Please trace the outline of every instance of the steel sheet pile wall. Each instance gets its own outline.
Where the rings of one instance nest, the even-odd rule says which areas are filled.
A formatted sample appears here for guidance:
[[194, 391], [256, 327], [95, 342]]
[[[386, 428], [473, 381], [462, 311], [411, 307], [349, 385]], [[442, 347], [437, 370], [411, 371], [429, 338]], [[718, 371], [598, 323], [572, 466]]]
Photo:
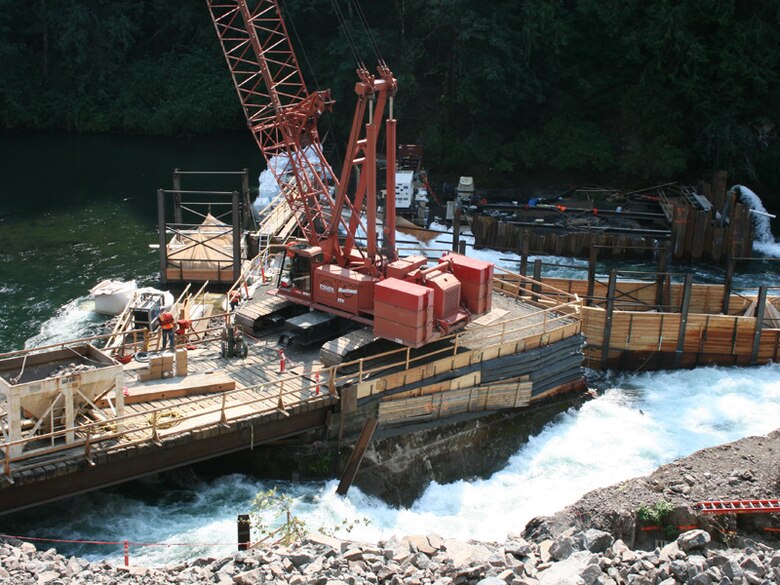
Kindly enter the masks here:
[[[661, 242], [668, 242], [673, 261], [689, 263], [704, 262], [726, 263], [730, 257], [746, 258], [752, 255], [753, 226], [748, 208], [740, 202], [738, 189], [726, 190], [727, 179], [726, 172], [716, 172], [710, 182], [700, 182], [695, 189], [678, 185], [672, 197], [660, 192], [656, 198], [666, 218], [665, 229], [635, 228], [621, 231], [619, 226], [582, 227], [565, 224], [519, 225], [510, 218], [506, 220], [487, 215], [476, 215], [471, 218], [471, 228], [477, 248], [487, 247], [521, 253], [527, 237], [526, 252], [534, 254], [549, 254], [588, 257], [592, 248], [598, 248], [600, 258], [624, 258], [639, 259], [652, 258]], [[588, 214], [588, 209], [570, 206], [568, 210]]]
[[475, 247], [480, 248], [486, 247], [494, 249], [521, 252], [524, 232], [529, 231], [529, 251], [534, 254], [544, 254], [563, 255], [587, 258], [592, 247], [597, 246], [602, 249], [600, 253], [603, 257], [622, 258], [652, 258], [655, 238], [589, 231], [572, 231], [548, 227], [527, 228], [509, 223], [490, 216], [480, 215], [472, 217], [471, 230], [475, 238]]

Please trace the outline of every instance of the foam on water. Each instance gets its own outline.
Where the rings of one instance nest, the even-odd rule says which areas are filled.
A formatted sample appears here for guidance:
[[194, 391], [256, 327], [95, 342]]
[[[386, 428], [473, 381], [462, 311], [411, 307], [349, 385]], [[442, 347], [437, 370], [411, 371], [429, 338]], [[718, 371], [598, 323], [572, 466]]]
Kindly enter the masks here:
[[94, 300], [87, 296], [83, 296], [72, 300], [58, 309], [55, 314], [41, 325], [40, 332], [25, 342], [25, 348], [37, 347], [85, 337], [94, 334], [101, 324], [105, 322], [106, 318], [94, 312]]
[[[520, 531], [531, 518], [556, 512], [592, 489], [650, 473], [658, 466], [703, 448], [776, 429], [780, 414], [780, 364], [748, 368], [703, 368], [693, 371], [611, 375], [595, 374], [591, 385], [600, 388], [599, 397], [561, 415], [520, 448], [501, 469], [487, 479], [463, 480], [447, 484], [431, 483], [411, 508], [395, 508], [352, 487], [346, 499], [335, 495], [336, 481], [309, 483], [279, 482], [278, 488], [295, 499], [294, 512], [311, 528], [358, 523], [345, 537], [370, 541], [403, 534], [435, 533], [449, 537], [502, 540], [508, 532]], [[149, 547], [133, 549], [130, 556], [139, 564], [156, 565], [204, 555], [222, 555], [233, 550], [236, 514], [249, 511], [254, 494], [273, 485], [236, 474], [210, 482], [184, 481], [183, 486], [148, 504], [138, 498], [104, 492], [77, 497], [28, 529], [27, 535], [172, 543], [205, 543], [196, 547]], [[92, 558], [116, 558], [112, 550], [88, 550]]]
[[765, 255], [771, 257], [780, 257], [780, 244], [778, 244], [771, 230], [771, 218], [766, 215], [767, 211], [758, 195], [748, 188], [742, 185], [734, 186], [739, 189], [742, 201], [746, 204], [748, 208], [760, 212], [750, 214], [755, 227], [755, 235], [754, 248]]

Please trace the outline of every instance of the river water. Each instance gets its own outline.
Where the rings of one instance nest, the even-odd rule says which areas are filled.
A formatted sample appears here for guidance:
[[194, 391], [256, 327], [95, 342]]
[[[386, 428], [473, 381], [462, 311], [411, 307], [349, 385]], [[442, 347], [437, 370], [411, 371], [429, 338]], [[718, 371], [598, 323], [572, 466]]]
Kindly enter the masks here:
[[[410, 508], [395, 508], [352, 488], [346, 500], [335, 495], [336, 481], [272, 483], [237, 474], [206, 480], [188, 471], [154, 477], [111, 490], [102, 490], [22, 513], [0, 517], [0, 533], [47, 538], [152, 543], [157, 546], [131, 546], [133, 563], [158, 565], [199, 556], [228, 554], [235, 549], [235, 516], [248, 511], [255, 493], [275, 486], [295, 499], [295, 512], [312, 528], [357, 523], [349, 538], [374, 540], [396, 534], [429, 533], [499, 541], [537, 515], [553, 513], [591, 489], [650, 472], [659, 465], [708, 446], [775, 429], [780, 419], [780, 364], [750, 368], [706, 368], [690, 371], [631, 374], [589, 373], [589, 385], [598, 390], [598, 397], [553, 419], [539, 434], [518, 445], [516, 453], [487, 479], [469, 478], [447, 484], [432, 483]], [[7, 350], [75, 337], [98, 327], [101, 321], [91, 310], [88, 289], [103, 278], [136, 279], [143, 284], [156, 284], [157, 256], [147, 246], [155, 241], [155, 189], [171, 186], [171, 168], [232, 170], [248, 167], [257, 177], [260, 158], [252, 141], [242, 136], [198, 141], [8, 134], [0, 136], [5, 168], [0, 203], [0, 349]], [[58, 544], [61, 552], [118, 561], [122, 550], [114, 545]], [[774, 264], [758, 263], [739, 280], [743, 285], [780, 284]], [[517, 259], [510, 255], [480, 252], [515, 269]], [[717, 269], [696, 273], [713, 281], [721, 277]], [[559, 263], [585, 267], [585, 262], [560, 259]], [[770, 253], [776, 244], [764, 238], [763, 244]], [[571, 269], [559, 268], [558, 275], [568, 275]]]

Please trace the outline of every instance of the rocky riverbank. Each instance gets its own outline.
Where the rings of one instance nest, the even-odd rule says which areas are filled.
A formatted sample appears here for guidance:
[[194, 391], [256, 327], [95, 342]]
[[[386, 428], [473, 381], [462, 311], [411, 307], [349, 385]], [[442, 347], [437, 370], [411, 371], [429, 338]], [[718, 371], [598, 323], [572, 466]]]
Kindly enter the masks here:
[[764, 437], [752, 437], [697, 453], [660, 468], [650, 475], [586, 494], [580, 501], [551, 517], [533, 519], [522, 534], [509, 535], [504, 543], [463, 542], [434, 536], [412, 536], [371, 544], [347, 542], [315, 534], [290, 547], [275, 547], [238, 552], [224, 559], [200, 558], [185, 564], [161, 568], [121, 567], [58, 555], [54, 549], [39, 551], [32, 544], [15, 541], [0, 542], [0, 583], [23, 585], [217, 584], [344, 585], [565, 585], [670, 585], [686, 583], [697, 585], [767, 585], [780, 583], [780, 551], [772, 530], [778, 525], [777, 515], [746, 515], [711, 518], [697, 514], [692, 504], [698, 500], [764, 498], [777, 498], [780, 492], [780, 431]]

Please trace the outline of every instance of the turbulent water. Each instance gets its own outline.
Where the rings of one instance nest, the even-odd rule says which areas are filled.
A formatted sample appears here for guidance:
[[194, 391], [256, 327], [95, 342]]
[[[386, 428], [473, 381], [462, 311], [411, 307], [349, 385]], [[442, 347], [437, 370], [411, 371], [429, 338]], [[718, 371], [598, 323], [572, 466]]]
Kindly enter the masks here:
[[[255, 493], [275, 486], [295, 499], [295, 512], [312, 528], [358, 522], [350, 537], [371, 540], [397, 534], [433, 532], [448, 536], [500, 540], [535, 516], [555, 512], [589, 490], [652, 471], [657, 466], [701, 448], [775, 429], [780, 419], [780, 364], [751, 368], [707, 368], [691, 371], [615, 375], [591, 373], [590, 386], [599, 390], [598, 397], [557, 417], [526, 443], [492, 477], [444, 484], [432, 483], [410, 508], [394, 508], [353, 488], [345, 500], [335, 495], [336, 480], [316, 483], [284, 482], [272, 484], [236, 474], [204, 482], [187, 470], [73, 498], [28, 512], [0, 517], [0, 533], [77, 540], [130, 541], [133, 563], [157, 565], [198, 556], [231, 553], [235, 548], [235, 515], [249, 511]], [[74, 158], [39, 172], [26, 158], [60, 159], [64, 141], [44, 137], [8, 142], [10, 167], [20, 171], [4, 186], [0, 206], [0, 347], [5, 350], [79, 336], [100, 326], [86, 291], [102, 278], [139, 279], [142, 284], [155, 284], [156, 257], [146, 246], [155, 240], [154, 188], [169, 186], [172, 167], [233, 169], [253, 165], [229, 163], [256, 159], [252, 144], [142, 142], [109, 143], [97, 138], [68, 146]], [[121, 546], [60, 544], [56, 545], [63, 553], [118, 560]], [[779, 282], [774, 264], [758, 263], [736, 281], [747, 287]], [[545, 257], [558, 266], [546, 268], [545, 275], [585, 277], [586, 261]], [[510, 270], [518, 269], [519, 255], [472, 250], [474, 256], [492, 260]], [[451, 236], [444, 234], [422, 248], [434, 256], [446, 247]], [[776, 244], [771, 232], [759, 232], [764, 254]], [[722, 272], [698, 269], [696, 279], [720, 280]]]
[[[236, 514], [249, 511], [255, 493], [275, 486], [295, 499], [294, 512], [312, 528], [356, 522], [357, 526], [347, 538], [373, 540], [397, 534], [436, 533], [452, 537], [502, 540], [511, 531], [521, 531], [526, 522], [537, 515], [553, 513], [591, 489], [650, 472], [659, 465], [702, 448], [775, 429], [780, 418], [780, 364], [751, 368], [703, 368], [698, 370], [595, 377], [590, 385], [599, 389], [599, 396], [578, 409], [567, 410], [519, 449], [502, 468], [487, 479], [465, 480], [447, 484], [432, 483], [410, 508], [393, 508], [353, 487], [345, 500], [335, 494], [336, 481], [314, 483], [262, 482], [237, 474], [206, 482], [186, 474], [177, 482], [160, 485], [154, 479], [117, 492], [103, 491], [73, 498], [28, 514], [0, 519], [0, 531], [47, 537], [171, 544], [164, 546], [134, 546], [130, 554], [138, 564], [162, 564], [203, 555], [221, 555], [235, 550]], [[57, 546], [68, 554], [82, 554], [94, 558], [118, 558], [121, 550], [115, 546]]]

